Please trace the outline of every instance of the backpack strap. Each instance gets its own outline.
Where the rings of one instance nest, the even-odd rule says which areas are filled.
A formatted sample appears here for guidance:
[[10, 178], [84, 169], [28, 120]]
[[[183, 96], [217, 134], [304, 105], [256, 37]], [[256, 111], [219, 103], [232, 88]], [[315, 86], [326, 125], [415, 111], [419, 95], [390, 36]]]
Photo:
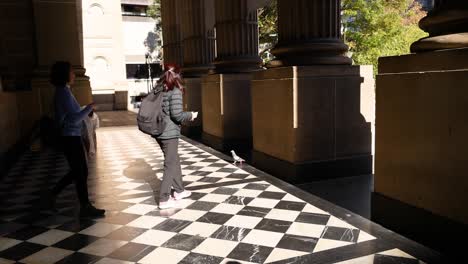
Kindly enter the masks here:
[[155, 94], [156, 94], [160, 92], [163, 92], [164, 90], [164, 85], [163, 83], [159, 83], [154, 87], [153, 92]]

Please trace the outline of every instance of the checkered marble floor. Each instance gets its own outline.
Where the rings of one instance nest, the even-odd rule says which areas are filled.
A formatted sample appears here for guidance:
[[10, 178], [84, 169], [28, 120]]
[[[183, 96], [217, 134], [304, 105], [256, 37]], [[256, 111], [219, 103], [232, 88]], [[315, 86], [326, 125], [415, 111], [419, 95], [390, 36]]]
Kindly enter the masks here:
[[[58, 212], [39, 211], [38, 206], [41, 197], [67, 170], [67, 164], [62, 155], [51, 150], [26, 153], [0, 184], [0, 263], [223, 263], [307, 263], [301, 257], [334, 255], [379, 241], [380, 237], [374, 236], [328, 212], [326, 208], [310, 203], [287, 190], [291, 189], [272, 182], [247, 166], [236, 166], [226, 157], [209, 149], [181, 140], [179, 150], [186, 188], [194, 192], [190, 198], [178, 202], [176, 209], [158, 210], [157, 203], [163, 158], [161, 150], [153, 139], [141, 133], [135, 128], [105, 128], [98, 131], [98, 152], [96, 158], [89, 160], [90, 173], [89, 180], [90, 196], [96, 206], [107, 210], [106, 217], [99, 219], [78, 219], [74, 186], [68, 187], [57, 199]], [[362, 253], [347, 257], [342, 261], [335, 257], [315, 263], [424, 263], [396, 248], [389, 248], [382, 253], [366, 254]]]
[[353, 264], [372, 263], [376, 263], [389, 264], [393, 263], [408, 264], [423, 264], [424, 262], [419, 260], [408, 254], [398, 249], [389, 250], [366, 256], [345, 261], [336, 264]]

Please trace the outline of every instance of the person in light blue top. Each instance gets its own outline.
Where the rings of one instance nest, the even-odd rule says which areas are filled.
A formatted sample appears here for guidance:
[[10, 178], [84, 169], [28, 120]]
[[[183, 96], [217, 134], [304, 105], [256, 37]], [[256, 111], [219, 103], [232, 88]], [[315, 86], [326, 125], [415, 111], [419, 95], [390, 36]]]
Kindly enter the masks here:
[[70, 63], [60, 61], [55, 63], [52, 67], [50, 75], [50, 81], [56, 88], [54, 100], [55, 108], [55, 120], [60, 130], [62, 146], [71, 171], [61, 179], [52, 190], [48, 206], [53, 207], [57, 196], [65, 187], [74, 182], [79, 200], [80, 204], [80, 217], [99, 217], [104, 215], [105, 210], [95, 208], [90, 202], [88, 196], [88, 188], [87, 184], [88, 172], [87, 160], [81, 135], [83, 126], [83, 121], [94, 109], [94, 104], [90, 104], [82, 109], [70, 90], [70, 86], [74, 84], [75, 76]]
[[93, 105], [91, 104], [82, 109], [71, 92], [69, 85], [60, 86], [56, 86], [55, 99], [55, 106], [56, 120], [61, 128], [61, 136], [81, 136], [83, 121], [93, 110]]

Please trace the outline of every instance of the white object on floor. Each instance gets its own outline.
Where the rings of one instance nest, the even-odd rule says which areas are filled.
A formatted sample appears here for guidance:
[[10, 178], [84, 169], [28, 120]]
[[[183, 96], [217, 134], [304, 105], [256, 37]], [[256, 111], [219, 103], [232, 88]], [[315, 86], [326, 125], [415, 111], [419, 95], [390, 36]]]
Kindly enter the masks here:
[[234, 150], [231, 150], [232, 156], [234, 161], [233, 164], [236, 164], [238, 162], [242, 164], [242, 163], [246, 161], [240, 157], [236, 154]]

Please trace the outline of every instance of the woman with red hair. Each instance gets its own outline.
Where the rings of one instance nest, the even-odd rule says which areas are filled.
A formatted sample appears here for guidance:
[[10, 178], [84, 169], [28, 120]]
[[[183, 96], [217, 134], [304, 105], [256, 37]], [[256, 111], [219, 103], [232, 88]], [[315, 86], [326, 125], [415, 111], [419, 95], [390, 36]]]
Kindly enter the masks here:
[[[181, 125], [186, 122], [193, 121], [197, 116], [199, 112], [183, 112], [183, 98], [182, 96], [184, 91], [183, 82], [180, 72], [180, 68], [174, 64], [164, 64], [164, 72], [159, 81], [159, 85], [164, 85], [163, 102], [163, 110], [166, 126], [162, 134], [156, 137], [156, 139], [164, 154], [164, 168], [163, 179], [161, 185], [159, 201], [159, 209], [165, 209], [175, 207], [175, 201], [189, 197], [192, 193], [184, 189], [180, 161], [178, 153], [178, 145], [181, 134]], [[172, 188], [174, 191], [172, 194]]]

